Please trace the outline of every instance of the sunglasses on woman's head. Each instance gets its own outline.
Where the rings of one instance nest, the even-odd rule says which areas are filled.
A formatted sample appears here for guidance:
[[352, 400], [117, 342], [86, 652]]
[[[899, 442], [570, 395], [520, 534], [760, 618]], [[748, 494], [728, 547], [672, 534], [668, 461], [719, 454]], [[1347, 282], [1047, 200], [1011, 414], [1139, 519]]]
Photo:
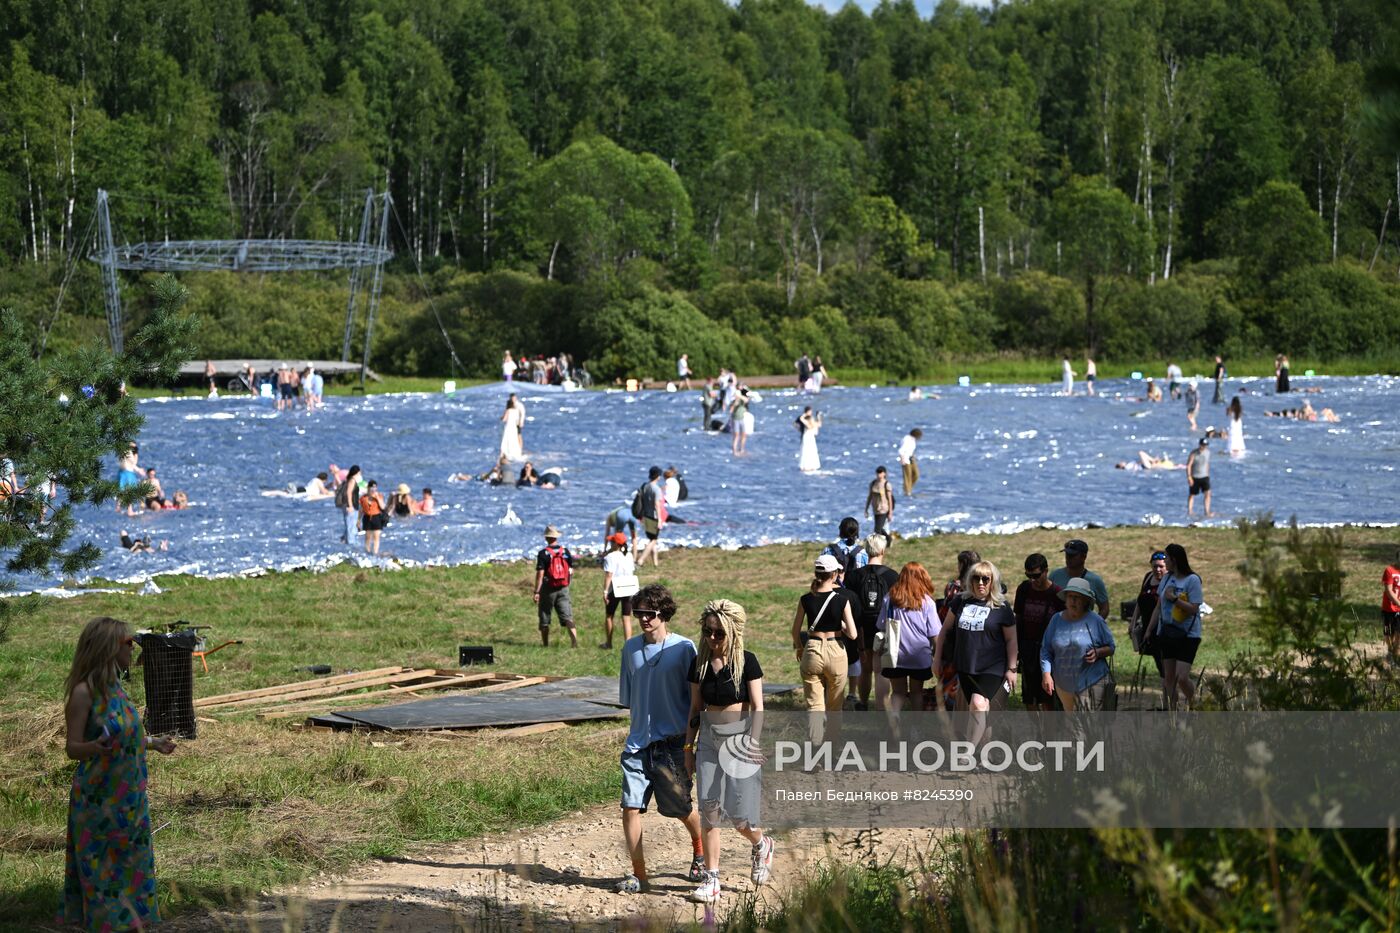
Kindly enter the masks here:
[[991, 576], [981, 575], [974, 575], [970, 577], [970, 581], [974, 584], [990, 584], [991, 580]]

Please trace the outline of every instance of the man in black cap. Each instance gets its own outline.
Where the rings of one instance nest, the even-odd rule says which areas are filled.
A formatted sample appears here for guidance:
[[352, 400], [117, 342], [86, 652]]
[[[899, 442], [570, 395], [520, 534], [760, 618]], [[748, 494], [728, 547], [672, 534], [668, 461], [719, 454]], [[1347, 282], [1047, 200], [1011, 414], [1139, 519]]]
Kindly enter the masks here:
[[1089, 546], [1081, 539], [1070, 539], [1064, 547], [1065, 566], [1050, 571], [1050, 581], [1062, 589], [1070, 580], [1077, 577], [1085, 579], [1093, 591], [1099, 614], [1105, 619], [1109, 619], [1109, 596], [1107, 588], [1101, 576], [1084, 568]]
[[648, 481], [639, 488], [634, 499], [633, 514], [642, 521], [647, 543], [635, 560], [638, 568], [644, 565], [646, 559], [650, 554], [653, 566], [658, 566], [657, 545], [660, 534], [668, 519], [668, 513], [663, 484], [663, 472], [659, 466], [652, 466], [649, 471]]

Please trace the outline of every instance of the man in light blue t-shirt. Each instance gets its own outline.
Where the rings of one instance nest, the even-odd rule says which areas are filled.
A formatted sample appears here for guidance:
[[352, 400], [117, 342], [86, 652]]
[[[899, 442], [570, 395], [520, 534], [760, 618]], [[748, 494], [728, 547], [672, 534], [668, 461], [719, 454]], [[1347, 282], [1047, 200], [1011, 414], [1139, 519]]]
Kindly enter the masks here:
[[632, 873], [615, 886], [619, 893], [643, 893], [649, 890], [642, 840], [641, 816], [654, 796], [659, 814], [681, 820], [692, 838], [693, 857], [687, 877], [696, 883], [705, 880], [699, 817], [692, 800], [690, 775], [685, 766], [685, 744], [691, 697], [689, 677], [698, 653], [692, 641], [668, 631], [668, 624], [677, 609], [670, 592], [658, 583], [641, 588], [633, 598], [633, 613], [642, 633], [627, 640], [622, 650], [619, 690], [620, 703], [630, 710], [630, 728], [621, 757], [623, 788], [621, 803], [623, 833], [632, 863]]

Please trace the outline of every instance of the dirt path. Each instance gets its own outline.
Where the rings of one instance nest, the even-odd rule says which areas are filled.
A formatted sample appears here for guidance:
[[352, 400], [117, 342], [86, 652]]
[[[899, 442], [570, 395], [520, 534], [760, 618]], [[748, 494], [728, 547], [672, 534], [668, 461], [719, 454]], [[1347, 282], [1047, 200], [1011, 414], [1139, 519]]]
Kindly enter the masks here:
[[[590, 931], [706, 922], [706, 907], [685, 900], [695, 886], [684, 877], [691, 855], [688, 837], [681, 825], [650, 813], [644, 817], [645, 841], [653, 888], [649, 895], [627, 896], [612, 893], [613, 884], [629, 871], [615, 805], [602, 805], [533, 830], [423, 849], [405, 857], [379, 859], [359, 866], [345, 876], [321, 878], [259, 898], [240, 910], [225, 910], [177, 919], [165, 928], [174, 931], [248, 930], [281, 931], [422, 931], [478, 929], [513, 930], [572, 928]], [[857, 831], [798, 830], [778, 835], [772, 883], [761, 890], [760, 903], [775, 904], [792, 892], [823, 858], [856, 859]], [[720, 917], [751, 893], [748, 844], [732, 830], [723, 837], [722, 883], [726, 894], [710, 915]], [[912, 858], [915, 851], [928, 851], [930, 830], [886, 830], [878, 843], [880, 860]]]

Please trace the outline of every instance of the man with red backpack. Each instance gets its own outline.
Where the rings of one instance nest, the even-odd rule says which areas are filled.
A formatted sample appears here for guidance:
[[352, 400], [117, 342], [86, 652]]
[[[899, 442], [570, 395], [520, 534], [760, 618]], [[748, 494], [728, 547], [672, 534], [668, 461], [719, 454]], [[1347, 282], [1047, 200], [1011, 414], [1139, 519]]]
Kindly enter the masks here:
[[577, 632], [572, 616], [569, 588], [575, 558], [570, 551], [557, 543], [561, 533], [554, 525], [548, 525], [544, 532], [546, 546], [537, 553], [533, 598], [538, 610], [539, 628], [543, 646], [548, 646], [552, 613], [558, 612], [560, 623], [568, 630], [573, 648], [578, 648]]

